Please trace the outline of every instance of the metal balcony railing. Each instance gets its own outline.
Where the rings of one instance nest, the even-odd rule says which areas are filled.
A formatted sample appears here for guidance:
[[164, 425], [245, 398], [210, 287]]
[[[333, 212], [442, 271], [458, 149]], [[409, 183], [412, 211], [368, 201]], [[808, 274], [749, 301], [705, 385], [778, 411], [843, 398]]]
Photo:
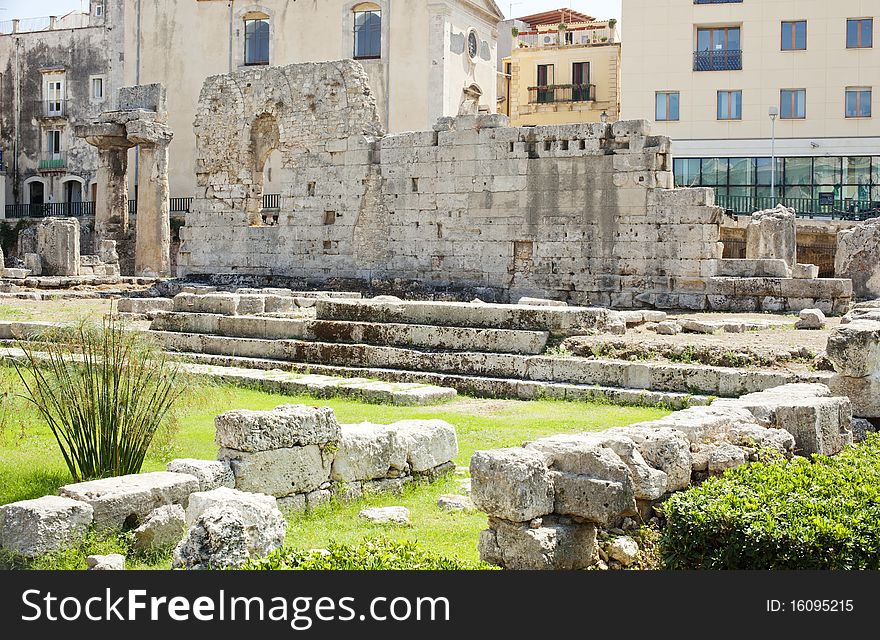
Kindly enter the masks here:
[[5, 218], [10, 219], [56, 217], [78, 217], [94, 215], [94, 202], [63, 202], [61, 203], [23, 204], [10, 204], [5, 206]]
[[841, 200], [835, 200], [833, 204], [820, 204], [819, 199], [801, 198], [781, 198], [742, 196], [728, 196], [716, 195], [716, 204], [730, 213], [744, 215], [749, 215], [755, 212], [773, 208], [778, 204], [795, 209], [798, 217], [809, 218], [824, 218], [860, 221], [880, 216], [880, 201], [856, 200], [847, 199]]
[[705, 4], [716, 4], [737, 3], [742, 3], [744, 0], [694, 0], [694, 5]]
[[35, 109], [38, 117], [43, 118], [65, 118], [68, 114], [68, 100], [42, 100], [35, 102]]
[[596, 86], [593, 84], [569, 84], [565, 85], [553, 85], [529, 87], [529, 104], [542, 104], [565, 103], [594, 101], [596, 98]]
[[169, 205], [169, 209], [171, 213], [177, 213], [190, 212], [193, 199], [192, 197], [185, 198], [181, 198], [170, 198]]
[[719, 71], [742, 70], [742, 50], [736, 49], [725, 49], [723, 50], [701, 51], [694, 52], [694, 59], [693, 70], [698, 72], [709, 71]]
[[272, 211], [280, 209], [280, 194], [264, 194], [262, 200], [262, 210], [267, 211], [267, 210]]
[[38, 166], [39, 170], [50, 171], [64, 170], [66, 167], [66, 154], [61, 152], [49, 152], [41, 155]]

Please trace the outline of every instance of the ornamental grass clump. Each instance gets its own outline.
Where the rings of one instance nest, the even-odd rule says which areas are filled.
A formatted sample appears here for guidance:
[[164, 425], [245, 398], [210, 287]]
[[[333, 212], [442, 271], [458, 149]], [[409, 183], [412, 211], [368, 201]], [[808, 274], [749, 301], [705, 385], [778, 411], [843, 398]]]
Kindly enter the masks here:
[[70, 472], [75, 481], [138, 473], [157, 431], [182, 390], [183, 385], [178, 383], [178, 369], [169, 363], [162, 352], [136, 332], [128, 330], [111, 315], [100, 327], [82, 324], [78, 328], [18, 344], [25, 354], [24, 363], [14, 363], [27, 392], [26, 399], [33, 403], [55, 437]]

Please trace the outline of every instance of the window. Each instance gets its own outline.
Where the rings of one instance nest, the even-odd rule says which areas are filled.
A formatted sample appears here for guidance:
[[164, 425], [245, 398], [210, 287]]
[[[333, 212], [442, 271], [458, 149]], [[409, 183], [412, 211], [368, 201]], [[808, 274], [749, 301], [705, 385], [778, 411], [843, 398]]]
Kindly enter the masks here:
[[46, 152], [49, 159], [55, 159], [60, 157], [62, 149], [61, 148], [61, 130], [47, 130], [46, 147]]
[[680, 96], [679, 92], [658, 92], [656, 95], [655, 120], [658, 121], [679, 121], [679, 116]]
[[871, 48], [873, 45], [873, 19], [868, 18], [864, 19], [847, 19], [847, 48]]
[[717, 120], [742, 120], [742, 90], [734, 91], [718, 91], [717, 96]]
[[45, 115], [50, 116], [60, 116], [64, 114], [64, 82], [60, 79], [48, 79], [45, 84], [46, 91], [45, 96], [46, 103], [45, 106]]
[[549, 103], [554, 101], [554, 91], [551, 87], [555, 84], [555, 66], [552, 64], [545, 64], [543, 65], [537, 65], [537, 102], [542, 103]]
[[100, 17], [104, 16], [104, 6], [103, 2], [98, 2], [95, 6], [95, 16]]
[[577, 102], [591, 100], [590, 89], [590, 62], [577, 62], [572, 64], [572, 101]]
[[804, 119], [806, 116], [806, 89], [790, 89], [788, 90], [781, 90], [780, 115], [781, 119]]
[[468, 54], [471, 60], [476, 60], [478, 55], [479, 44], [479, 40], [477, 34], [473, 29], [468, 33], [467, 40], [467, 44]]
[[845, 101], [846, 105], [846, 118], [864, 118], [871, 117], [872, 113], [871, 102], [872, 104], [872, 88], [847, 88]]
[[806, 50], [807, 28], [807, 21], [782, 21], [782, 39], [781, 48], [784, 51], [801, 50]]
[[269, 65], [269, 41], [270, 29], [268, 19], [249, 19], [245, 20], [245, 65]]
[[718, 28], [701, 28], [697, 30], [696, 47], [694, 54], [694, 71], [713, 71], [742, 70], [741, 31], [739, 27], [720, 27]]
[[354, 59], [375, 59], [381, 57], [381, 11], [377, 10], [354, 11]]
[[91, 77], [91, 96], [92, 100], [98, 102], [103, 101], [104, 97], [104, 77]]

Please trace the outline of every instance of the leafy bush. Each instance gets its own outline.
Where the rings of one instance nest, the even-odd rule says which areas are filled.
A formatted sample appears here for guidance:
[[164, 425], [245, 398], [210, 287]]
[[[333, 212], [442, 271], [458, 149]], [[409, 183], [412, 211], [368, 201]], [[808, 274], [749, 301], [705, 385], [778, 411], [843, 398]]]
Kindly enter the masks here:
[[751, 464], [728, 472], [722, 477], [710, 479], [700, 486], [673, 496], [663, 505], [667, 524], [661, 540], [661, 550], [666, 568], [675, 569], [880, 569], [880, 435], [874, 435], [864, 443], [847, 449], [835, 457], [814, 456], [812, 461], [800, 458]]
[[451, 559], [426, 551], [414, 542], [408, 541], [394, 541], [383, 538], [362, 541], [358, 546], [331, 542], [327, 550], [297, 551], [285, 548], [279, 549], [263, 559], [249, 561], [243, 568], [249, 570], [365, 570], [369, 571], [388, 570], [464, 570], [491, 569], [490, 565], [469, 563]]
[[55, 437], [71, 475], [77, 481], [139, 472], [150, 444], [167, 413], [185, 386], [178, 383], [177, 369], [169, 365], [163, 353], [135, 332], [127, 330], [111, 316], [100, 328], [82, 324], [76, 330], [57, 335], [47, 335], [35, 341], [18, 343], [25, 353], [25, 364], [14, 363], [27, 392], [27, 399], [33, 403]]

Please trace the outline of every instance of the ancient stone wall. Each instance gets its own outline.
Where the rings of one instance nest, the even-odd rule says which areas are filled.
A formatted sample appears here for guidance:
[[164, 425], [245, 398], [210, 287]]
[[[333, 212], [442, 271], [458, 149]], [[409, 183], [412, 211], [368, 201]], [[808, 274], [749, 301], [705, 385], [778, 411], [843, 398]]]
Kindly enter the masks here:
[[[651, 305], [655, 295], [704, 292], [718, 253], [720, 212], [707, 189], [673, 190], [667, 138], [650, 136], [647, 121], [506, 129], [504, 116], [470, 116], [441, 120], [433, 131], [383, 136], [366, 77], [358, 63], [342, 61], [245, 71], [206, 80], [196, 121], [199, 189], [185, 228], [181, 230], [180, 271], [185, 274], [250, 274], [293, 277], [313, 282], [341, 281], [418, 283], [430, 290], [456, 288], [501, 301], [530, 294], [568, 299], [581, 304]], [[277, 218], [261, 211], [263, 162], [275, 147], [281, 152], [285, 186]]]

